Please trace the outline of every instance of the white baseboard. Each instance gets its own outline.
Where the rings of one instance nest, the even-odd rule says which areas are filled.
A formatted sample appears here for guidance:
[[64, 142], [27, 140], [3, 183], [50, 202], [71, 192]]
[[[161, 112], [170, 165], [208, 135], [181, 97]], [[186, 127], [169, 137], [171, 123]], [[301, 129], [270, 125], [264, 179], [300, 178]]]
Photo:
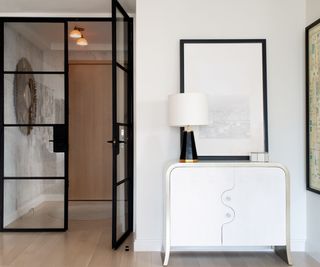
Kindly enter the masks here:
[[173, 247], [172, 246], [171, 251], [180, 252], [189, 252], [193, 251], [200, 252], [222, 252], [220, 251], [227, 252], [250, 252], [248, 251], [254, 252], [258, 252], [265, 251], [269, 252], [273, 250], [271, 246], [259, 246], [255, 247], [247, 246], [219, 246], [195, 247], [191, 247], [187, 246], [185, 247]]
[[161, 251], [162, 247], [162, 240], [154, 239], [156, 240], [148, 239], [135, 239], [134, 244], [134, 251]]
[[[271, 251], [271, 247], [266, 247], [262, 246], [264, 247], [182, 247], [174, 247], [173, 246], [172, 251]], [[134, 244], [134, 251], [161, 251], [162, 247], [162, 240], [142, 239], [135, 239]], [[292, 239], [291, 242], [291, 250], [294, 251], [305, 251], [305, 239]]]
[[312, 257], [319, 262], [320, 262], [320, 256], [319, 243], [317, 243], [317, 244], [313, 242], [307, 241], [306, 244], [306, 252]]
[[36, 207], [42, 203], [46, 201], [63, 201], [63, 195], [53, 194], [42, 194], [37, 197], [25, 203], [24, 205], [13, 211], [9, 214], [4, 215], [4, 227], [11, 223], [20, 217], [28, 213], [31, 209]]

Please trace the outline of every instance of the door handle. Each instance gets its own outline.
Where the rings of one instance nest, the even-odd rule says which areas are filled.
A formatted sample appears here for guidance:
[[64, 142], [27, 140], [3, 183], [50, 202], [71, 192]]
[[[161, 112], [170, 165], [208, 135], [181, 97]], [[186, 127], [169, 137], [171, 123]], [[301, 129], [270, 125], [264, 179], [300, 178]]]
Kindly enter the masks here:
[[66, 126], [62, 124], [57, 124], [53, 126], [53, 135], [49, 141], [49, 142], [53, 144], [53, 152], [56, 153], [62, 153], [67, 151], [68, 145], [67, 134], [66, 130]]
[[127, 142], [123, 141], [114, 139], [112, 140], [108, 140], [107, 143], [118, 144], [125, 143]]

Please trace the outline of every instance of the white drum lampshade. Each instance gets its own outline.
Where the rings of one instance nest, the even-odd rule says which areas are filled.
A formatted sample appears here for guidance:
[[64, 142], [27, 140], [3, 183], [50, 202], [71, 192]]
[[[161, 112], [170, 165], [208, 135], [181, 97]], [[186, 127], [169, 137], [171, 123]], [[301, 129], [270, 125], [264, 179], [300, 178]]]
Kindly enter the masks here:
[[207, 98], [205, 94], [197, 93], [180, 93], [178, 94], [169, 95], [169, 125], [172, 126], [185, 127], [183, 134], [183, 138], [180, 157], [180, 162], [194, 162], [198, 161], [198, 159], [194, 137], [193, 131], [192, 131], [190, 126], [201, 125], [208, 125], [208, 105]]
[[208, 125], [208, 104], [206, 95], [201, 93], [181, 93], [177, 94], [169, 95], [169, 126], [177, 126], [182, 127], [196, 125]]

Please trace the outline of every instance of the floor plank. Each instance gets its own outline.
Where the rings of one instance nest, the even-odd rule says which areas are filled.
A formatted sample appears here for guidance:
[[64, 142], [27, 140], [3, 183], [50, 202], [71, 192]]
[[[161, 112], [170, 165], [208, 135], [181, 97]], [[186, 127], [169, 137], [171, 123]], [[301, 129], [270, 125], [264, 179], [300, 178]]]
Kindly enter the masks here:
[[[3, 267], [113, 267], [162, 267], [162, 261], [160, 252], [133, 252], [133, 238], [131, 235], [118, 250], [114, 251], [111, 247], [111, 218], [97, 220], [90, 216], [91, 220], [69, 220], [69, 231], [65, 233], [0, 233], [0, 266]], [[287, 266], [280, 258], [273, 253], [269, 252], [178, 252], [173, 252], [170, 258], [169, 267], [282, 267]], [[317, 262], [305, 253], [293, 253], [293, 257], [294, 267], [320, 267], [320, 263]], [[130, 247], [129, 251], [124, 250], [127, 245]]]

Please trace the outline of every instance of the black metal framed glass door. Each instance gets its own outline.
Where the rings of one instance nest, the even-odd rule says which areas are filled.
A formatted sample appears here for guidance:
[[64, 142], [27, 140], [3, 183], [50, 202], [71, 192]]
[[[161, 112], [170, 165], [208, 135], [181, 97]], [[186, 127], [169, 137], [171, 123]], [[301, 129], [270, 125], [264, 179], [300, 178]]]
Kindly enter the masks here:
[[2, 231], [63, 231], [68, 229], [68, 149], [67, 145], [68, 129], [68, 99], [67, 22], [61, 19], [3, 18], [0, 23], [0, 100], [1, 134], [0, 138], [1, 172], [0, 190], [1, 218], [0, 226]]
[[112, 46], [113, 80], [112, 82], [113, 86], [112, 90], [113, 94], [113, 138], [112, 142], [113, 148], [113, 197], [112, 248], [117, 249], [129, 235], [133, 229], [133, 41], [133, 21], [118, 2], [115, 0], [112, 1]]

